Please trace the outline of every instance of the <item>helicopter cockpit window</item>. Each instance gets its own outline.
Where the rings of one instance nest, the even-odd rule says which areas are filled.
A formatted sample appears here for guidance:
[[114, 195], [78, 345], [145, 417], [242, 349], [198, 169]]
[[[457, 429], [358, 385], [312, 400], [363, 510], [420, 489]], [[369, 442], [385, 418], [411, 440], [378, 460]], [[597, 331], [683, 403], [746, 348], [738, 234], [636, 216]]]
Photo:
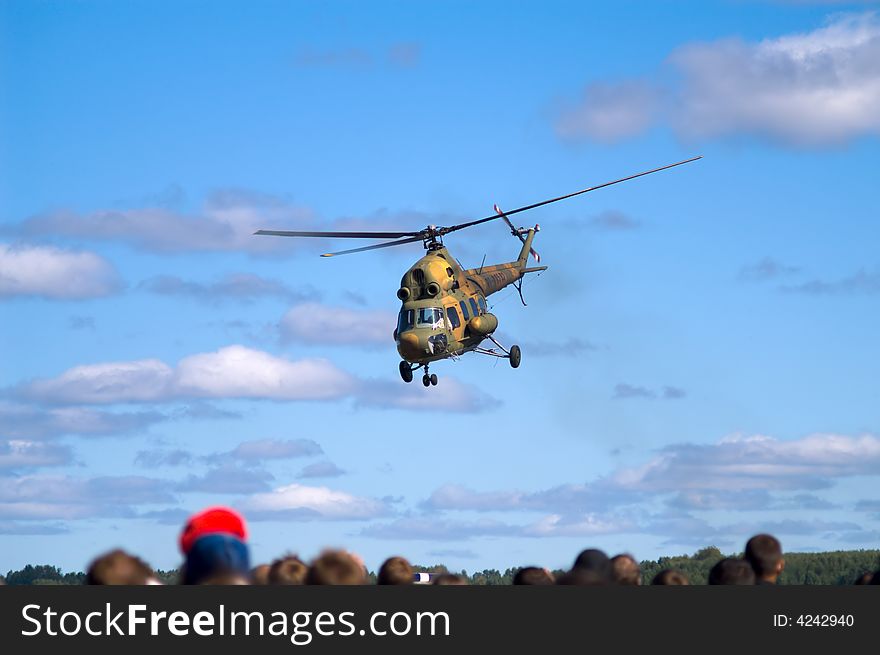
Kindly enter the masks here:
[[472, 311], [472, 315], [477, 316], [481, 313], [480, 312], [475, 301], [473, 297], [469, 298], [469, 303]]
[[488, 311], [486, 301], [481, 295], [479, 298], [478, 296], [478, 302], [479, 306], [482, 311], [482, 313], [486, 313]]
[[454, 307], [447, 307], [447, 315], [453, 329], [458, 329], [461, 324], [460, 319], [458, 313]]
[[415, 313], [413, 309], [405, 309], [400, 311], [398, 327], [398, 334], [413, 328], [414, 324], [414, 315]]
[[417, 321], [417, 327], [430, 327], [433, 329], [441, 329], [444, 325], [444, 316], [442, 308], [432, 307], [427, 308], [422, 308], [418, 310]]

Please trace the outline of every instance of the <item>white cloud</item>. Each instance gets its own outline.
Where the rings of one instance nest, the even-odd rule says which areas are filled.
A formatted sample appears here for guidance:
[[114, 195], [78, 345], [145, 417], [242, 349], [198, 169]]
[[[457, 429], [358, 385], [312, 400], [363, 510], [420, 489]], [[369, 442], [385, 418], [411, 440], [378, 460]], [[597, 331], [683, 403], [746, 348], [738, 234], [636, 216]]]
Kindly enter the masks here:
[[0, 243], [0, 297], [23, 296], [36, 296], [51, 299], [81, 299], [105, 296], [117, 291], [122, 285], [117, 273], [110, 263], [94, 253], [81, 251], [68, 251], [48, 246], [12, 246]]
[[472, 385], [466, 385], [452, 378], [442, 377], [437, 387], [425, 388], [418, 377], [414, 383], [406, 385], [379, 380], [366, 380], [362, 382], [358, 392], [358, 405], [380, 409], [398, 409], [418, 411], [452, 411], [473, 413], [492, 410], [499, 406], [501, 402]]
[[880, 20], [874, 11], [855, 14], [835, 14], [825, 26], [806, 33], [785, 35], [756, 42], [730, 38], [707, 43], [690, 43], [675, 50], [667, 60], [677, 80], [661, 91], [652, 92], [646, 82], [639, 80], [614, 83], [596, 83], [587, 87], [583, 101], [564, 109], [556, 118], [555, 128], [561, 139], [611, 141], [642, 133], [656, 122], [667, 122], [684, 139], [704, 139], [744, 135], [801, 147], [822, 147], [840, 144], [862, 136], [880, 134]]
[[472, 521], [453, 521], [419, 518], [403, 518], [387, 523], [379, 523], [371, 525], [362, 530], [361, 535], [380, 539], [401, 540], [424, 540], [436, 542], [452, 541], [457, 542], [480, 537], [509, 537], [521, 535], [521, 527], [491, 519], [484, 518]]
[[271, 492], [252, 495], [241, 507], [247, 511], [253, 512], [255, 518], [269, 519], [290, 516], [343, 520], [360, 520], [373, 518], [387, 514], [388, 509], [385, 504], [377, 500], [353, 495], [346, 492], [330, 489], [326, 487], [315, 487], [296, 484], [292, 484], [276, 488]]
[[856, 437], [828, 434], [815, 434], [797, 440], [783, 441], [760, 435], [747, 437], [733, 436], [711, 445], [679, 445], [667, 447], [641, 467], [619, 469], [606, 481], [615, 487], [655, 493], [698, 489], [727, 491], [755, 489], [815, 489], [829, 486], [832, 479], [861, 475], [880, 475], [880, 438], [870, 435]]
[[77, 366], [52, 379], [38, 380], [22, 386], [18, 391], [25, 397], [46, 402], [97, 404], [171, 401], [186, 398], [259, 398], [279, 400], [319, 400], [343, 397], [353, 389], [354, 381], [350, 376], [325, 360], [309, 359], [293, 361], [234, 344], [214, 352], [189, 356], [180, 361], [176, 368], [154, 359]]
[[134, 462], [137, 465], [146, 468], [164, 468], [180, 466], [191, 466], [194, 459], [193, 455], [188, 451], [180, 449], [168, 450], [154, 449], [156, 450], [142, 450], [137, 453]]
[[[876, 478], [880, 473], [880, 438], [872, 435], [851, 436], [830, 434], [816, 434], [793, 440], [779, 440], [761, 435], [728, 437], [712, 444], [679, 444], [666, 447], [640, 466], [619, 468], [610, 475], [584, 484], [568, 484], [533, 492], [514, 490], [477, 491], [454, 483], [440, 486], [419, 507], [433, 517], [377, 527], [374, 536], [432, 535], [434, 529], [462, 537], [476, 536], [476, 526], [436, 519], [437, 512], [536, 512], [544, 515], [537, 522], [523, 526], [508, 526], [514, 535], [526, 536], [573, 536], [638, 531], [672, 537], [708, 539], [726, 535], [774, 529], [794, 533], [801, 529], [840, 532], [858, 527], [850, 523], [813, 521], [810, 528], [799, 527], [789, 520], [768, 522], [765, 514], [758, 520], [740, 524], [716, 527], [681, 510], [694, 511], [777, 512], [787, 516], [791, 512], [837, 512], [840, 507], [815, 494], [801, 493], [804, 489], [824, 490], [843, 478], [862, 476]], [[870, 510], [875, 506], [866, 502], [857, 509]], [[490, 525], [488, 535], [499, 526]]]
[[570, 337], [563, 341], [534, 340], [534, 341], [522, 342], [522, 350], [530, 357], [555, 357], [559, 356], [570, 357], [574, 357], [597, 350], [599, 348], [595, 344], [583, 339], [575, 337]]
[[286, 340], [295, 340], [313, 344], [350, 345], [372, 345], [379, 344], [390, 345], [393, 340], [393, 331], [396, 324], [396, 316], [391, 312], [357, 310], [341, 307], [333, 307], [315, 303], [306, 303], [291, 308], [283, 317], [280, 324], [282, 337]]
[[446, 484], [435, 490], [423, 504], [426, 509], [445, 509], [487, 511], [494, 511], [508, 509], [522, 509], [527, 495], [521, 492], [509, 491], [479, 492], [457, 484]]
[[155, 401], [166, 398], [174, 384], [174, 371], [160, 360], [148, 359], [123, 362], [114, 362], [77, 366], [66, 371], [57, 378], [34, 381], [25, 386], [22, 392], [25, 397], [53, 402], [72, 403], [99, 403]]
[[763, 259], [753, 264], [742, 267], [739, 272], [738, 278], [743, 281], [765, 281], [793, 275], [801, 270], [797, 267], [787, 265], [780, 262], [769, 257], [764, 257]]
[[659, 391], [644, 387], [622, 383], [615, 386], [613, 396], [614, 399], [654, 399], [659, 398], [665, 400], [675, 400], [683, 398], [687, 395], [686, 391], [680, 388], [672, 386], [665, 386]]
[[69, 532], [68, 528], [62, 525], [56, 524], [44, 524], [22, 523], [10, 521], [4, 521], [0, 526], [0, 535], [41, 535], [45, 536], [63, 534]]
[[856, 523], [844, 521], [802, 520], [785, 519], [780, 521], [762, 522], [744, 522], [725, 526], [719, 530], [729, 534], [738, 534], [744, 537], [763, 532], [779, 535], [818, 535], [824, 533], [833, 533], [859, 530], [860, 526]]
[[189, 356], [179, 363], [176, 374], [176, 388], [180, 393], [199, 397], [228, 398], [262, 398], [280, 400], [323, 400], [343, 397], [352, 390], [354, 382], [351, 377], [326, 360], [318, 359], [289, 360], [241, 346], [236, 345], [223, 348], [216, 352]]
[[655, 391], [640, 386], [636, 386], [624, 383], [620, 383], [615, 386], [614, 391], [613, 398], [618, 399], [645, 398], [655, 398], [656, 396]]
[[572, 517], [555, 514], [546, 516], [538, 521], [523, 528], [523, 535], [528, 536], [540, 537], [565, 536], [574, 536], [583, 537], [637, 531], [635, 523], [630, 520], [620, 520], [603, 517], [593, 513], [589, 513]]
[[268, 482], [274, 478], [267, 471], [231, 465], [224, 465], [217, 468], [208, 470], [205, 474], [200, 476], [190, 475], [178, 486], [179, 490], [190, 492], [244, 494], [265, 491], [271, 488]]
[[0, 401], [0, 434], [6, 437], [33, 439], [49, 438], [70, 434], [89, 436], [116, 435], [143, 430], [155, 423], [166, 420], [165, 416], [157, 412], [121, 412], [113, 413], [78, 407], [41, 408], [29, 405]]
[[600, 82], [589, 85], [585, 90], [583, 99], [575, 104], [564, 107], [558, 116], [555, 126], [556, 131], [560, 138], [567, 140], [587, 139], [610, 143], [641, 133], [647, 129], [653, 121], [659, 102], [658, 91], [643, 81], [625, 81], [620, 83], [612, 83]]
[[265, 278], [251, 273], [233, 273], [213, 282], [207, 283], [185, 280], [176, 276], [162, 275], [145, 280], [138, 287], [160, 295], [189, 297], [203, 302], [214, 303], [231, 300], [249, 303], [264, 297], [274, 297], [294, 301], [313, 299], [319, 295], [317, 291], [309, 288], [295, 289], [280, 280]]
[[678, 509], [696, 511], [731, 510], [767, 510], [773, 505], [773, 500], [769, 492], [765, 489], [747, 489], [735, 491], [697, 490], [684, 490], [668, 502], [670, 507]]
[[210, 460], [235, 459], [248, 462], [255, 462], [311, 456], [323, 454], [322, 448], [315, 441], [308, 439], [283, 440], [264, 439], [243, 442], [231, 451], [211, 456]]
[[815, 279], [803, 283], [791, 285], [784, 285], [780, 287], [783, 292], [798, 293], [816, 296], [829, 295], [853, 295], [857, 294], [872, 295], [880, 294], [880, 272], [869, 272], [860, 270], [849, 276], [835, 280], [827, 280]]
[[550, 515], [530, 524], [514, 524], [487, 518], [466, 521], [408, 517], [386, 523], [370, 525], [361, 532], [364, 536], [382, 539], [423, 540], [442, 542], [457, 542], [475, 538], [496, 537], [522, 537], [535, 538], [558, 537], [588, 537], [609, 534], [630, 532], [635, 529], [634, 522], [602, 517], [596, 514], [584, 514], [576, 517], [565, 517], [558, 515]]
[[208, 196], [201, 211], [195, 214], [187, 214], [164, 207], [147, 207], [116, 210], [102, 210], [86, 213], [59, 211], [33, 216], [17, 225], [4, 227], [2, 232], [23, 237], [64, 237], [125, 243], [142, 251], [164, 253], [197, 252], [244, 252], [255, 255], [326, 252], [330, 245], [339, 246], [340, 240], [316, 238], [289, 238], [254, 235], [256, 230], [308, 230], [331, 231], [387, 230], [406, 231], [416, 230], [430, 224], [438, 225], [459, 223], [469, 217], [413, 211], [387, 211], [383, 209], [361, 217], [343, 217], [330, 220], [320, 218], [311, 209], [295, 205], [285, 199], [251, 191], [226, 189], [214, 192]]
[[321, 461], [309, 465], [303, 468], [297, 476], [299, 478], [317, 478], [338, 477], [343, 475], [347, 472], [340, 468], [335, 464], [329, 461]]
[[487, 491], [477, 491], [461, 485], [447, 484], [436, 489], [421, 505], [424, 510], [445, 510], [488, 512], [503, 511], [524, 511], [547, 512], [555, 514], [576, 515], [599, 508], [606, 508], [628, 504], [640, 500], [641, 496], [625, 489], [616, 489], [597, 483], [590, 484], [567, 484], [535, 492], [526, 492], [515, 490]]
[[694, 44], [680, 48], [670, 59], [684, 76], [675, 127], [683, 134], [700, 138], [745, 133], [801, 145], [822, 145], [842, 142], [862, 134], [880, 134], [880, 22], [872, 11], [862, 14], [838, 16], [826, 26], [808, 33], [789, 35], [752, 44], [733, 39], [707, 44]]
[[647, 499], [670, 496], [668, 506], [695, 510], [734, 509], [746, 510], [807, 508], [812, 510], [833, 509], [833, 505], [815, 495], [773, 496], [768, 491], [784, 492], [827, 488], [840, 478], [880, 475], [880, 438], [872, 435], [852, 436], [829, 434], [816, 434], [793, 440], [779, 440], [761, 435], [748, 436], [734, 435], [712, 444], [678, 444], [664, 448], [642, 465], [619, 468], [610, 475], [585, 484], [568, 484], [534, 492], [512, 490], [478, 491], [456, 484], [439, 486], [420, 506], [425, 510], [456, 511], [535, 511], [571, 517], [591, 512], [641, 503]]
[[253, 236], [257, 229], [306, 229], [313, 227], [314, 217], [310, 210], [292, 205], [276, 197], [239, 190], [224, 190], [210, 194], [200, 214], [194, 215], [182, 214], [163, 207], [104, 211], [81, 214], [70, 212], [56, 212], [32, 217], [21, 225], [22, 234], [63, 236], [125, 242], [141, 249], [153, 252], [244, 251], [255, 255], [307, 247], [306, 240], [285, 239]]
[[169, 484], [160, 480], [138, 476], [113, 476], [85, 479], [66, 476], [61, 477], [39, 476], [20, 476], [0, 479], [0, 519], [26, 520], [73, 519], [96, 517], [123, 517], [134, 516], [132, 505], [174, 502], [169, 492]]
[[20, 397], [35, 402], [63, 404], [93, 404], [177, 402], [194, 398], [217, 399], [257, 399], [283, 401], [316, 401], [352, 399], [360, 406], [382, 409], [397, 409], [419, 411], [479, 412], [496, 408], [500, 402], [475, 387], [464, 385], [451, 378], [444, 378], [439, 386], [426, 389], [420, 384], [357, 379], [325, 359], [292, 360], [238, 345], [231, 345], [214, 352], [187, 356], [174, 367], [154, 359], [104, 363], [76, 366], [54, 378], [34, 380], [20, 385], [12, 392]]
[[0, 470], [37, 467], [54, 466], [68, 464], [73, 459], [70, 447], [16, 439], [10, 440], [0, 440]]

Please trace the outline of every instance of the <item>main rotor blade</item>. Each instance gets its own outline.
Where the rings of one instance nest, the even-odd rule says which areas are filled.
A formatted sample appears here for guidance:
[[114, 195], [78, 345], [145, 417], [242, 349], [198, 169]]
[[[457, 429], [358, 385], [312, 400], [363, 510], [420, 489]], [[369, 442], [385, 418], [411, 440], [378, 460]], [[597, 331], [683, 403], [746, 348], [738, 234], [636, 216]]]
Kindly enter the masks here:
[[263, 235], [293, 237], [343, 238], [361, 238], [384, 239], [393, 239], [416, 236], [421, 234], [421, 232], [361, 232], [329, 231], [294, 231], [272, 230], [258, 230], [254, 235]]
[[423, 237], [419, 235], [410, 238], [388, 242], [352, 249], [330, 253], [321, 254], [321, 257], [329, 257], [354, 253], [400, 245], [422, 241]]
[[[508, 216], [579, 195], [626, 181], [674, 167], [701, 159], [702, 155], [693, 158], [664, 166], [591, 187], [561, 196], [504, 212], [504, 214]], [[484, 218], [465, 223], [444, 228], [441, 228], [441, 233], [444, 234], [500, 218], [498, 214]]]

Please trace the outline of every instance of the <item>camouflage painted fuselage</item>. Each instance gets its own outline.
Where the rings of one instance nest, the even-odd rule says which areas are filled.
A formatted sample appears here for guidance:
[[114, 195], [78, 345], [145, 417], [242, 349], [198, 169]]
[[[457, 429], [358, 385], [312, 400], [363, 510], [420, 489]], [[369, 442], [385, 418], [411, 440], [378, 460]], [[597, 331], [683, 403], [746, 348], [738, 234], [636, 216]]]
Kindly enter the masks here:
[[497, 329], [498, 319], [487, 310], [486, 297], [521, 279], [525, 273], [541, 269], [527, 269], [527, 259], [535, 230], [529, 230], [520, 256], [517, 261], [487, 266], [477, 269], [462, 269], [445, 247], [435, 247], [411, 267], [402, 278], [398, 296], [403, 302], [394, 336], [399, 354], [405, 361], [415, 364], [424, 364], [472, 350]]

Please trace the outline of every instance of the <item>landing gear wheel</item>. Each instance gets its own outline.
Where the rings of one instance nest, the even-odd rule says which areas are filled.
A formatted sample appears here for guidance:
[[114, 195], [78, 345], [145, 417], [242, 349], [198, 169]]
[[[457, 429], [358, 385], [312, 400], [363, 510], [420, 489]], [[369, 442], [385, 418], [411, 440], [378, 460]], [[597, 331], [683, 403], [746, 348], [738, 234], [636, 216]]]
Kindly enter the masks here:
[[436, 374], [431, 374], [429, 380], [430, 378], [430, 384], [435, 387], [438, 383], [438, 379]]
[[518, 368], [521, 362], [521, 348], [517, 345], [513, 345], [510, 350], [509, 357], [509, 363], [512, 368]]
[[429, 387], [431, 384], [431, 380], [430, 378], [427, 374], [423, 376], [422, 380], [423, 384], [425, 387]]
[[412, 382], [413, 378], [413, 373], [409, 363], [405, 361], [401, 361], [399, 365], [399, 369], [400, 375], [404, 382], [408, 383]]

